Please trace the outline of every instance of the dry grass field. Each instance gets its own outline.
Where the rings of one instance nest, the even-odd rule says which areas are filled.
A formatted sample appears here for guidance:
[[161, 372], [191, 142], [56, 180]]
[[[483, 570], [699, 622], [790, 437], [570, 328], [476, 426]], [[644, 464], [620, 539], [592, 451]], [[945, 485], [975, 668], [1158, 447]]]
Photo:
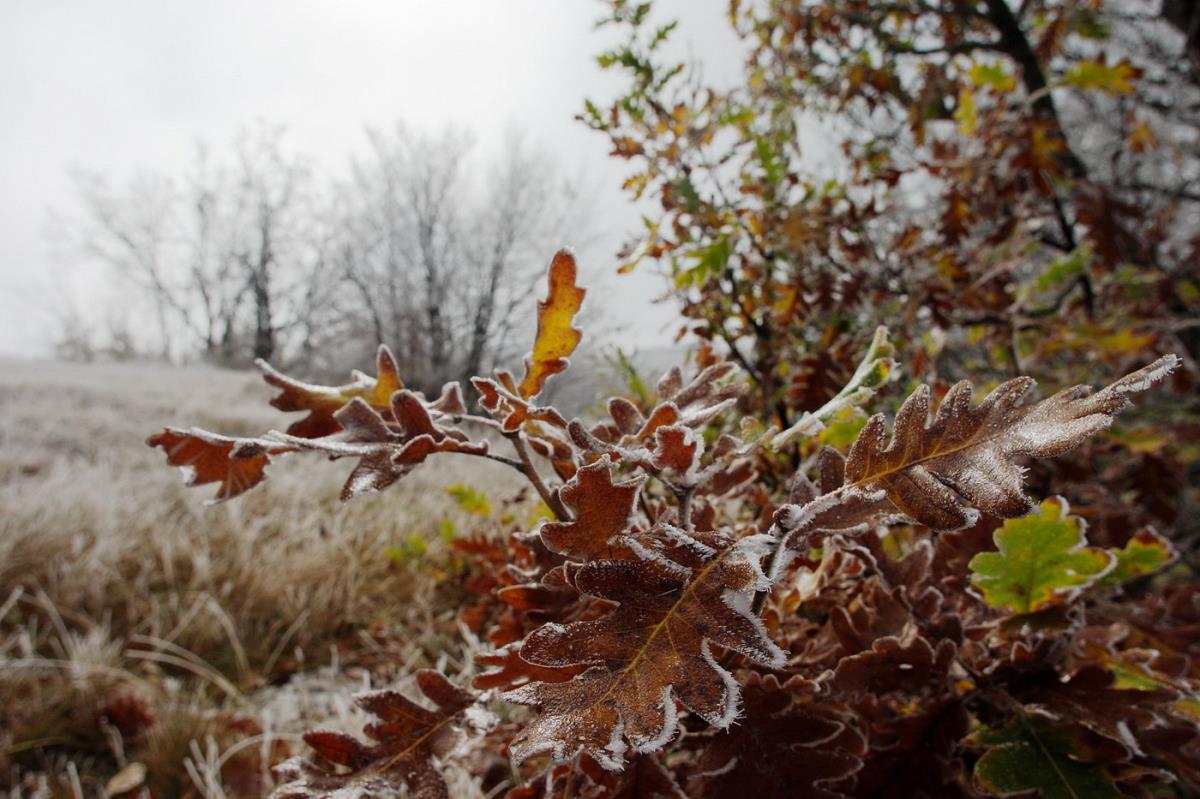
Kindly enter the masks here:
[[[8, 361], [0, 369], [0, 796], [259, 796], [271, 789], [270, 765], [297, 748], [298, 734], [313, 724], [359, 730], [350, 695], [362, 687], [402, 683], [407, 668], [440, 664], [452, 674], [470, 672], [472, 642], [455, 623], [453, 609], [458, 583], [437, 566], [450, 556], [438, 533], [444, 519], [477, 527], [489, 520], [464, 514], [448, 497], [446, 487], [465, 482], [499, 499], [520, 489], [503, 466], [442, 455], [387, 493], [342, 504], [336, 498], [349, 465], [295, 457], [276, 465], [266, 485], [230, 504], [205, 505], [213, 487], [190, 488], [143, 439], [168, 423], [240, 434], [285, 427], [287, 419], [267, 405], [270, 390], [253, 374], [199, 368]], [[451, 787], [455, 797], [479, 793], [464, 779]], [[423, 554], [418, 539], [432, 542]]]

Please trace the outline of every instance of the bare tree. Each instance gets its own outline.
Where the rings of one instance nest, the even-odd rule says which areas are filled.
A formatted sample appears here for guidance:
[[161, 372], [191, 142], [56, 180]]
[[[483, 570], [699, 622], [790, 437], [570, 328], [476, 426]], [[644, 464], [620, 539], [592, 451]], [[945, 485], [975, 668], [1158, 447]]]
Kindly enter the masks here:
[[283, 263], [295, 270], [302, 265], [305, 242], [304, 220], [298, 218], [299, 196], [307, 187], [311, 174], [306, 166], [285, 154], [280, 147], [279, 131], [265, 131], [243, 138], [238, 147], [239, 178], [235, 195], [239, 210], [233, 248], [234, 257], [240, 266], [252, 309], [252, 353], [255, 358], [271, 359], [276, 353], [278, 327], [281, 323], [277, 297], [284, 289], [279, 285]]
[[350, 178], [339, 190], [339, 229], [337, 252], [342, 270], [369, 325], [375, 343], [391, 343], [400, 355], [406, 373], [419, 382], [446, 362], [453, 347], [447, 295], [459, 261], [460, 237], [463, 228], [462, 205], [468, 194], [463, 187], [463, 165], [472, 143], [466, 135], [450, 132], [439, 141], [414, 134], [399, 124], [392, 132], [368, 131], [368, 153], [352, 162]]
[[324, 282], [310, 280], [321, 252], [314, 239], [316, 205], [312, 172], [303, 161], [284, 150], [280, 128], [262, 128], [239, 137], [232, 158], [218, 159], [206, 147], [199, 147], [192, 169], [179, 180], [163, 175], [143, 175], [116, 191], [103, 176], [82, 172], [75, 176], [84, 208], [79, 237], [83, 254], [108, 266], [152, 306], [160, 354], [165, 358], [197, 354], [216, 362], [234, 364], [279, 355], [279, 337], [291, 334], [318, 303], [312, 292]]
[[175, 187], [162, 176], [142, 175], [133, 179], [124, 192], [115, 191], [102, 176], [78, 171], [74, 176], [87, 219], [81, 224], [78, 236], [84, 257], [96, 259], [111, 267], [151, 302], [160, 352], [164, 359], [170, 359], [173, 350], [174, 332], [178, 326], [191, 327], [192, 321], [182, 288], [166, 263], [171, 234], [171, 210], [176, 200]]
[[482, 374], [488, 358], [501, 359], [509, 355], [510, 334], [514, 324], [529, 318], [518, 311], [529, 307], [533, 282], [540, 274], [546, 254], [571, 233], [581, 235], [577, 186], [546, 164], [517, 133], [510, 133], [504, 145], [505, 157], [490, 170], [483, 205], [477, 209], [476, 235], [468, 244], [467, 256], [480, 272], [478, 279], [464, 282], [467, 291], [466, 306], [472, 321], [462, 371], [464, 375]]
[[576, 191], [555, 166], [514, 133], [507, 137], [496, 160], [484, 169], [476, 169], [471, 137], [453, 130], [435, 138], [397, 126], [388, 132], [369, 131], [367, 154], [353, 163], [350, 180], [342, 185], [339, 195], [340, 232], [335, 255], [357, 304], [362, 327], [370, 331], [375, 342], [393, 345], [413, 383], [430, 390], [444, 381], [477, 374], [507, 357], [510, 330], [531, 306], [532, 291], [546, 256], [578, 227]]
[[576, 187], [545, 157], [513, 132], [489, 162], [478, 156], [471, 135], [453, 129], [435, 137], [396, 127], [368, 132], [366, 152], [352, 161], [346, 176], [323, 185], [308, 164], [284, 148], [280, 129], [263, 127], [240, 137], [231, 155], [222, 158], [202, 146], [190, 170], [177, 180], [164, 175], [143, 175], [118, 192], [101, 176], [83, 173], [76, 176], [83, 202], [82, 252], [124, 278], [151, 311], [162, 357], [197, 356], [234, 366], [258, 358], [296, 362], [307, 371], [324, 371], [312, 358], [320, 350], [341, 361], [368, 360], [379, 342], [393, 346], [409, 383], [429, 390], [511, 360], [510, 334], [519, 323], [532, 321], [532, 291], [549, 252], [578, 238], [581, 216]]

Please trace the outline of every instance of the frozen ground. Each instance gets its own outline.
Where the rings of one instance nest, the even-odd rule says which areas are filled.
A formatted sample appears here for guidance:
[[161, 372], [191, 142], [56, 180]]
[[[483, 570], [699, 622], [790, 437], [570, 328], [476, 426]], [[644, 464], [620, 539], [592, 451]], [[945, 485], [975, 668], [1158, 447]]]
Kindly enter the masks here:
[[285, 425], [287, 419], [266, 404], [271, 393], [256, 375], [208, 368], [131, 364], [86, 365], [0, 360], [0, 789], [13, 795], [102, 795], [103, 786], [122, 769], [135, 776], [144, 765], [152, 795], [260, 795], [269, 785], [268, 765], [286, 754], [304, 727], [316, 722], [356, 724], [347, 697], [355, 688], [395, 678], [404, 667], [444, 662], [451, 671], [469, 668], [449, 604], [437, 601], [446, 588], [427, 563], [389, 558], [388, 549], [417, 535], [434, 541], [428, 558], [438, 557], [438, 524], [454, 510], [443, 488], [462, 482], [499, 497], [518, 488], [503, 466], [441, 455], [388, 493], [342, 505], [336, 498], [350, 464], [293, 458], [276, 465], [267, 484], [234, 502], [207, 507], [211, 486], [191, 490], [143, 439], [168, 423], [243, 435]]

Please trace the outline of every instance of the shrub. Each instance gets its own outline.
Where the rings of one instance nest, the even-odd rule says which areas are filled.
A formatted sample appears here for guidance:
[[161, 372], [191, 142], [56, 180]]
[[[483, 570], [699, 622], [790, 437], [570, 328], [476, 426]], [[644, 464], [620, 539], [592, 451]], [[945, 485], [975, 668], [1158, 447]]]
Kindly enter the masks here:
[[732, 364], [703, 355], [692, 380], [672, 368], [645, 399], [610, 398], [606, 419], [590, 427], [536, 402], [549, 378], [564, 371], [582, 333], [572, 325], [584, 297], [570, 253], [554, 256], [534, 343], [521, 378], [503, 371], [471, 380], [486, 415], [470, 413], [456, 383], [434, 400], [405, 388], [389, 350], [380, 348], [377, 373], [334, 388], [300, 383], [261, 364], [280, 410], [306, 413], [285, 431], [248, 439], [170, 428], [149, 439], [199, 485], [216, 484], [216, 500], [228, 500], [258, 485], [273, 461], [305, 451], [354, 461], [342, 498], [385, 490], [435, 454], [503, 462], [525, 476], [554, 518], [496, 540], [468, 538], [454, 544], [474, 565], [463, 616], [489, 645], [471, 686], [457, 685], [435, 670], [417, 672], [418, 699], [388, 689], [360, 695], [355, 701], [374, 718], [360, 738], [316, 729], [304, 738], [314, 752], [279, 765], [276, 797], [351, 796], [449, 796], [442, 770], [451, 762], [507, 796], [1008, 796], [1040, 788], [1046, 796], [1193, 795], [1200, 789], [1200, 707], [1193, 664], [1198, 586], [1170, 578], [1175, 549], [1151, 527], [1116, 545], [1089, 543], [1085, 524], [1062, 497], [1031, 503], [1022, 484], [1027, 459], [1057, 457], [1108, 427], [1123, 408], [1180, 364], [1165, 356], [1095, 392], [1080, 385], [1034, 401], [1030, 377], [1003, 381], [976, 401], [968, 381], [937, 391], [919, 386], [891, 421], [864, 413], [899, 371], [884, 328], [879, 329], [845, 386], [783, 431], [738, 412], [745, 384]]

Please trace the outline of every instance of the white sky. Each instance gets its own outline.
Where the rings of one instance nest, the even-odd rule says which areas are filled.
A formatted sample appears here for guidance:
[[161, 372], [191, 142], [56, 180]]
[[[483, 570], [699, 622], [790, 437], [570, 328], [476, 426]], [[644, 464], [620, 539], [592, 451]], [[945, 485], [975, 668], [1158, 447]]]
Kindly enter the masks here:
[[[629, 167], [608, 157], [604, 139], [574, 120], [586, 96], [604, 105], [622, 86], [619, 76], [599, 71], [593, 57], [613, 41], [613, 31], [593, 29], [605, 7], [589, 0], [390, 0], [326, 2], [311, 0], [75, 0], [5, 0], [0, 37], [0, 355], [45, 355], [55, 327], [52, 310], [72, 295], [71, 270], [54, 260], [46, 232], [50, 209], [71, 215], [76, 209], [68, 168], [79, 167], [106, 174], [119, 185], [140, 169], [177, 175], [190, 165], [198, 140], [226, 149], [239, 131], [261, 120], [286, 125], [289, 146], [335, 169], [363, 144], [363, 129], [399, 120], [432, 132], [450, 123], [471, 127], [483, 152], [512, 124], [551, 150], [568, 172], [583, 171], [597, 189], [595, 229], [605, 237], [593, 250], [592, 271], [612, 274], [614, 250], [639, 218], [618, 188]], [[723, 18], [728, 0], [663, 0], [658, 16], [682, 19], [676, 35], [679, 54], [704, 61], [709, 77], [734, 74], [740, 57]], [[630, 345], [665, 344], [672, 310], [649, 303], [664, 285], [648, 268], [627, 277], [606, 278], [605, 313], [628, 333]]]

